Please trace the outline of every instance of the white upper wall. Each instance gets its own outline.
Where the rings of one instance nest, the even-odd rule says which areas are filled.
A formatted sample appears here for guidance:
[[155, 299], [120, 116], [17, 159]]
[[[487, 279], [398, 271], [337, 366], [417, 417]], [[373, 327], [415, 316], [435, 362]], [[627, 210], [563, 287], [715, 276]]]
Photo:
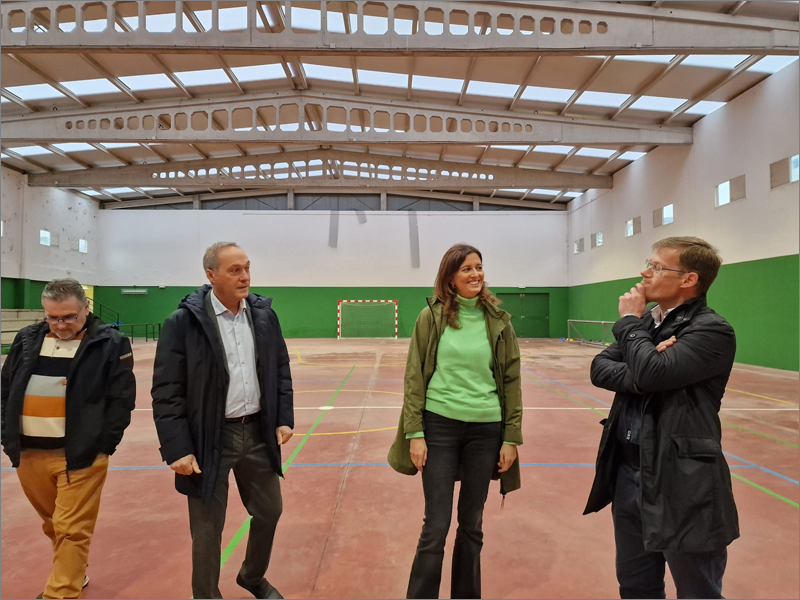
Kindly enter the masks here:
[[[216, 241], [236, 241], [247, 252], [252, 264], [252, 286], [354, 287], [369, 286], [432, 287], [442, 255], [453, 243], [464, 242], [477, 247], [483, 255], [487, 283], [494, 286], [554, 287], [567, 285], [567, 214], [523, 212], [460, 212], [456, 213], [364, 212], [271, 211], [259, 212], [231, 211], [115, 211], [100, 212], [101, 279], [105, 285], [192, 286], [206, 282], [201, 262], [204, 250]], [[412, 239], [418, 239], [419, 268], [412, 267]]]
[[[592, 190], [570, 203], [569, 228], [569, 285], [580, 285], [637, 276], [655, 241], [670, 236], [694, 235], [705, 239], [719, 248], [725, 264], [797, 254], [800, 217], [797, 182], [770, 190], [770, 164], [798, 153], [800, 118], [800, 65], [795, 62], [701, 120], [694, 126], [694, 145], [687, 147], [659, 147], [615, 174], [612, 190]], [[746, 198], [715, 208], [716, 185], [746, 174]], [[668, 204], [674, 204], [674, 224], [653, 228], [653, 211]], [[625, 221], [641, 216], [642, 232], [625, 238]], [[603, 247], [591, 248], [591, 234], [603, 232]], [[585, 252], [573, 255], [572, 242], [583, 237]]]
[[[102, 283], [98, 278], [98, 266], [100, 251], [97, 234], [98, 224], [97, 216], [101, 212], [97, 203], [54, 188], [31, 188], [26, 185], [26, 176], [3, 167], [0, 194], [1, 201], [0, 213], [5, 224], [2, 240], [2, 276], [46, 281], [55, 278], [70, 276], [87, 285], [96, 285]], [[39, 245], [40, 230], [46, 230], [58, 236], [57, 245], [45, 246]], [[88, 253], [78, 253], [77, 242], [80, 238], [88, 241]]]

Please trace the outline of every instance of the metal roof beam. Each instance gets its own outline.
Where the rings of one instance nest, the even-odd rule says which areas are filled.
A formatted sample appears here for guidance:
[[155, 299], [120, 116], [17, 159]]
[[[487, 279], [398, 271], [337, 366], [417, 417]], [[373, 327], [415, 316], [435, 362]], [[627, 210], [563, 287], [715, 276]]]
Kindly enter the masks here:
[[[383, 155], [336, 151], [315, 151], [191, 161], [161, 165], [133, 165], [128, 167], [91, 169], [30, 176], [28, 184], [33, 187], [98, 187], [123, 185], [140, 187], [153, 186], [189, 188], [226, 187], [275, 188], [340, 187], [417, 189], [425, 182], [438, 189], [554, 188], [584, 188], [611, 189], [612, 177], [541, 170], [411, 159]], [[323, 166], [329, 161], [337, 165], [338, 178]]]
[[[679, 128], [566, 117], [393, 100], [375, 97], [339, 95], [306, 91], [281, 92], [217, 98], [156, 102], [124, 107], [106, 106], [74, 111], [10, 116], [2, 119], [3, 138], [7, 140], [55, 142], [59, 141], [197, 143], [219, 142], [238, 143], [275, 143], [300, 142], [314, 144], [382, 144], [386, 143], [453, 144], [609, 144], [686, 145], [692, 142], [692, 128]], [[234, 111], [241, 110], [246, 114], [266, 112], [272, 115], [270, 128], [264, 131], [252, 126], [252, 119], [247, 130], [236, 131], [232, 118]], [[328, 117], [334, 108], [347, 115], [356, 110], [371, 117], [368, 131], [338, 122], [339, 127], [328, 127]], [[304, 126], [311, 120], [304, 111], [310, 106], [319, 107], [322, 120], [319, 129]], [[206, 124], [215, 111], [228, 112], [229, 117], [223, 127], [213, 119], [211, 128]], [[300, 114], [300, 122], [277, 123], [288, 109]], [[408, 131], [398, 130], [397, 120], [408, 118], [414, 125]], [[196, 124], [191, 117], [196, 113], [204, 113], [205, 124]], [[166, 116], [157, 127], [156, 120]]]

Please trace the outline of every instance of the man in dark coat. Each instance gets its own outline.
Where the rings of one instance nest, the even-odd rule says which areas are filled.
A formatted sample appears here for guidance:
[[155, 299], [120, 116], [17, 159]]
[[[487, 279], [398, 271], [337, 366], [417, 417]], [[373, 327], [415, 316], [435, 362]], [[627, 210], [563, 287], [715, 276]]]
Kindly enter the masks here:
[[219, 589], [221, 542], [227, 506], [229, 472], [233, 470], [240, 496], [252, 519], [245, 558], [236, 581], [257, 598], [282, 598], [276, 589], [265, 579], [277, 523], [282, 512], [280, 447], [291, 439], [294, 424], [292, 384], [288, 353], [275, 312], [270, 308], [272, 299], [250, 294], [250, 263], [246, 253], [233, 243], [219, 242], [208, 248], [202, 261], [210, 284], [187, 296], [162, 327], [155, 359], [152, 391], [154, 416], [163, 458], [176, 473], [176, 490], [188, 496], [192, 551], [192, 585], [194, 598], [222, 598]]
[[[612, 328], [616, 341], [595, 357], [590, 371], [593, 385], [617, 392], [607, 420], [603, 420], [604, 428], [598, 453], [595, 479], [584, 514], [596, 512], [611, 503], [616, 545], [616, 568], [621, 598], [664, 598], [665, 562], [669, 564], [679, 598], [721, 598], [728, 545], [739, 536], [738, 517], [732, 491], [730, 472], [721, 448], [720, 404], [732, 369], [736, 346], [733, 328], [706, 304], [706, 293], [717, 275], [722, 259], [709, 243], [694, 237], [675, 237], [657, 241], [642, 273], [643, 280], [619, 299], [620, 318]], [[646, 311], [646, 302], [658, 303]]]
[[43, 529], [53, 546], [52, 570], [40, 598], [77, 598], [88, 583], [86, 572], [90, 545], [99, 511], [101, 495], [108, 471], [109, 458], [116, 450], [130, 421], [135, 404], [136, 390], [131, 343], [115, 329], [103, 323], [90, 312], [88, 300], [80, 283], [73, 279], [51, 280], [43, 290], [41, 301], [45, 316], [44, 321], [25, 327], [17, 333], [2, 369], [2, 441], [4, 449], [16, 469], [23, 492], [43, 521]]

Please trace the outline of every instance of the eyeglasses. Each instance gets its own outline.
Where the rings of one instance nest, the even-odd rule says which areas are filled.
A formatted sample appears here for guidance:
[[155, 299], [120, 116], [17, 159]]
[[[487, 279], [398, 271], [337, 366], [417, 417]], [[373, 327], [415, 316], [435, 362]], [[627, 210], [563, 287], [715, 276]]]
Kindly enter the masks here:
[[65, 324], [74, 324], [78, 320], [78, 316], [69, 316], [71, 317], [58, 318], [52, 317], [48, 317], [44, 318], [45, 322], [51, 325], [57, 324], [58, 322], [62, 322]]
[[671, 269], [666, 268], [659, 264], [652, 263], [649, 259], [646, 259], [645, 264], [645, 269], [652, 269], [657, 276], [663, 272], [661, 271], [668, 271], [682, 273], [688, 273], [687, 271]]

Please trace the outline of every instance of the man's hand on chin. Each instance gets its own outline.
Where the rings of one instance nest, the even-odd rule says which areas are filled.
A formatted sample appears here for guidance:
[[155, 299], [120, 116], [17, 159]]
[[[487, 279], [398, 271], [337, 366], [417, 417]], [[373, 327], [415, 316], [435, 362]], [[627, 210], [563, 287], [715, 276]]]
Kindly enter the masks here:
[[619, 298], [619, 313], [621, 317], [630, 314], [634, 314], [640, 318], [645, 310], [646, 304], [645, 289], [642, 283], [638, 283], [631, 290]]

